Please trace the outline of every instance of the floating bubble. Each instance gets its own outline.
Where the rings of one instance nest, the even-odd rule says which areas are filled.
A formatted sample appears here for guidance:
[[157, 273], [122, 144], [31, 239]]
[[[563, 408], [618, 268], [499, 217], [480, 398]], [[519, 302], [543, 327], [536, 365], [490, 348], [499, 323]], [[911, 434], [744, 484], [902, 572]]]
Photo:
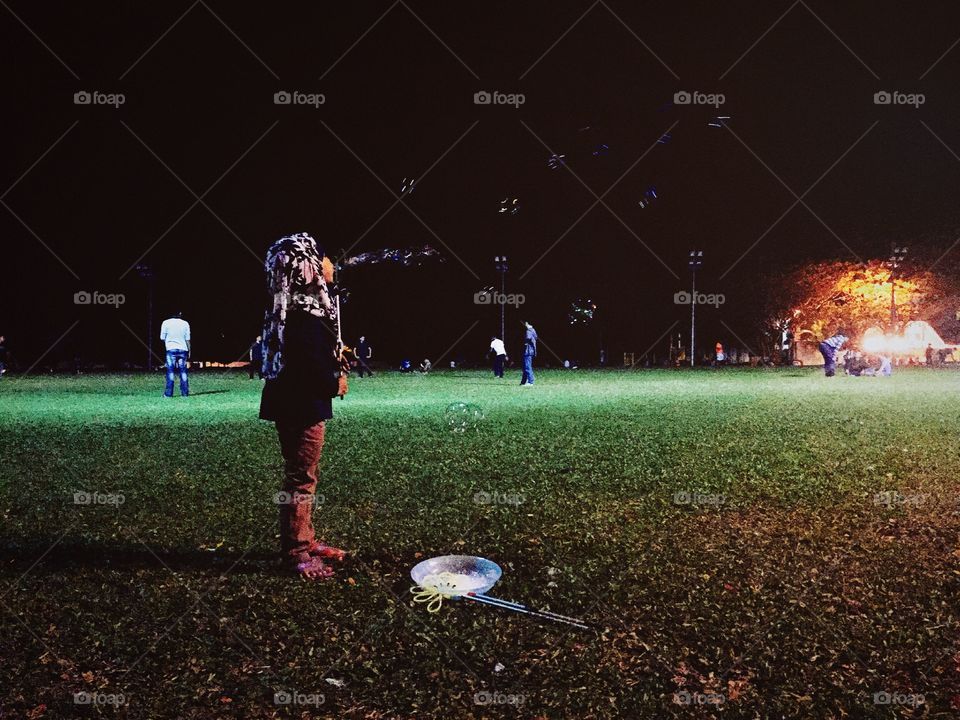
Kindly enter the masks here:
[[421, 264], [424, 258], [438, 257], [442, 263], [443, 259], [435, 249], [427, 245], [421, 247], [401, 248], [397, 249], [389, 248], [366, 252], [347, 258], [339, 263], [338, 269], [388, 262], [397, 263], [406, 266]]
[[479, 406], [462, 402], [455, 402], [448, 405], [444, 413], [444, 417], [448, 427], [455, 433], [462, 434], [469, 430], [478, 430], [480, 424], [484, 418], [484, 414], [482, 410]]
[[508, 213], [515, 216], [519, 211], [519, 198], [504, 198], [500, 203], [499, 213], [501, 214]]
[[610, 137], [601, 129], [592, 125], [588, 125], [578, 129], [577, 147], [585, 149], [592, 157], [597, 157], [608, 154], [609, 146], [605, 141]]
[[571, 325], [591, 323], [594, 319], [597, 306], [591, 299], [578, 298], [572, 302], [568, 314], [568, 320]]
[[496, 296], [496, 289], [492, 286], [487, 286], [482, 288], [479, 292], [475, 293], [475, 301], [479, 304], [491, 304]]
[[655, 186], [650, 186], [645, 192], [638, 204], [642, 208], [647, 208], [658, 198]]
[[555, 170], [565, 165], [565, 161], [566, 155], [562, 154], [552, 154], [548, 160], [547, 165], [551, 170]]

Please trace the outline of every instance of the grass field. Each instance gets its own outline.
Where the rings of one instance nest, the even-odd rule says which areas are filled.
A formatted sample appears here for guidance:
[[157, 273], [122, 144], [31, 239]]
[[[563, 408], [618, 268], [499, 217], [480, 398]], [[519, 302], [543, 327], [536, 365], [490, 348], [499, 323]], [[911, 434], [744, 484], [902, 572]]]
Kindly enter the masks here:
[[[397, 718], [956, 717], [960, 710], [960, 379], [954, 371], [903, 370], [890, 378], [825, 378], [815, 369], [700, 371], [544, 371], [532, 390], [473, 371], [355, 379], [328, 426], [316, 523], [324, 538], [354, 553], [336, 579], [313, 585], [282, 574], [274, 561], [280, 459], [272, 426], [256, 419], [260, 383], [232, 374], [195, 374], [190, 399], [164, 399], [161, 376], [29, 377], [0, 380], [0, 499], [2, 542], [0, 585], [0, 717], [259, 718], [296, 717]], [[409, 568], [421, 558], [450, 553], [486, 555], [505, 570], [492, 594], [588, 619], [597, 630], [586, 632], [464, 603], [451, 603], [435, 615], [411, 602]], [[476, 429], [452, 433], [444, 409], [456, 401], [477, 404], [485, 413]], [[75, 705], [77, 692], [124, 696], [119, 706]], [[274, 694], [297, 692], [301, 705], [275, 705]], [[74, 504], [77, 493], [100, 493], [98, 504]]]

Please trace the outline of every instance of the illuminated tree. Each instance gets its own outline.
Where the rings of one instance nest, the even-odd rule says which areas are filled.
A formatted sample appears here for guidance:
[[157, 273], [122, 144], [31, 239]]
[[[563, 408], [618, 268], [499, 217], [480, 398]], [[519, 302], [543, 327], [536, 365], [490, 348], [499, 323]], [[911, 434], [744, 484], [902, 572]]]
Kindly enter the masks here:
[[[768, 277], [763, 281], [762, 322], [771, 333], [789, 329], [795, 334], [806, 330], [816, 338], [824, 338], [841, 328], [856, 337], [871, 326], [888, 327], [891, 319], [891, 270], [884, 261], [871, 261], [863, 264], [843, 261], [834, 261], [808, 264], [778, 276]], [[901, 272], [894, 280], [897, 316], [900, 323], [923, 318], [933, 303], [945, 290], [941, 278], [928, 271]]]

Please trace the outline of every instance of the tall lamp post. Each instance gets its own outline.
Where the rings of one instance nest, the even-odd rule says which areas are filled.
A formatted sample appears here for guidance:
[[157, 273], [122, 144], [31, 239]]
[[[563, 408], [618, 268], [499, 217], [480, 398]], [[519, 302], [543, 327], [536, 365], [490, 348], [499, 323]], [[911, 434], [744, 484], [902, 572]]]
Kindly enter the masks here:
[[501, 282], [500, 311], [500, 339], [505, 342], [505, 276], [508, 269], [508, 265], [507, 256], [495, 256], [495, 269], [500, 275]]
[[697, 270], [702, 264], [703, 251], [698, 250], [691, 250], [689, 254], [689, 259], [688, 264], [691, 270], [692, 277], [691, 294], [690, 302], [691, 304], [691, 323], [690, 346], [690, 366], [694, 368], [695, 362], [695, 320], [696, 298], [696, 274]]
[[148, 306], [147, 310], [148, 354], [147, 365], [148, 371], [154, 371], [153, 361], [154, 356], [153, 349], [153, 342], [154, 338], [153, 327], [153, 310], [154, 288], [154, 274], [153, 270], [149, 265], [141, 264], [135, 268], [139, 275], [147, 281], [147, 291]]
[[898, 271], [905, 259], [908, 251], [907, 246], [894, 246], [888, 262], [891, 269], [890, 275], [891, 289], [890, 321], [891, 325], [891, 332], [897, 332], [898, 320], [895, 296], [895, 282], [898, 275]]

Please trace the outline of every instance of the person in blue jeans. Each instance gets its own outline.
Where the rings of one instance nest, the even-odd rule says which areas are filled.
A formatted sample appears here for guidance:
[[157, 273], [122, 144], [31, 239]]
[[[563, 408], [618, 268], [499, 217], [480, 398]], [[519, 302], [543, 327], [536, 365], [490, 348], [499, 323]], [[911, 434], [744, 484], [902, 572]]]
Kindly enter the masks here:
[[189, 396], [188, 363], [191, 337], [189, 323], [182, 319], [182, 313], [178, 313], [173, 317], [169, 318], [162, 323], [160, 337], [165, 344], [166, 352], [166, 386], [164, 396], [169, 397], [173, 396], [175, 378], [178, 372], [181, 396]]
[[824, 359], [824, 369], [826, 377], [834, 377], [836, 368], [836, 356], [843, 345], [848, 339], [844, 334], [840, 333], [826, 339], [819, 344], [819, 349]]
[[536, 355], [537, 349], [537, 341], [538, 337], [536, 332], [532, 325], [528, 322], [524, 322], [525, 328], [525, 335], [523, 361], [523, 371], [521, 381], [521, 386], [527, 385], [532, 386], [535, 381], [533, 367], [533, 360]]

